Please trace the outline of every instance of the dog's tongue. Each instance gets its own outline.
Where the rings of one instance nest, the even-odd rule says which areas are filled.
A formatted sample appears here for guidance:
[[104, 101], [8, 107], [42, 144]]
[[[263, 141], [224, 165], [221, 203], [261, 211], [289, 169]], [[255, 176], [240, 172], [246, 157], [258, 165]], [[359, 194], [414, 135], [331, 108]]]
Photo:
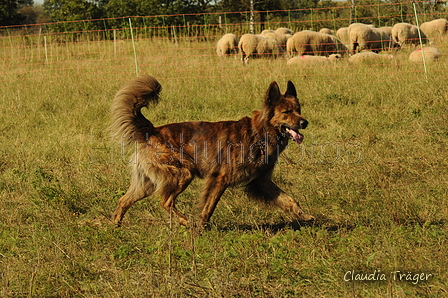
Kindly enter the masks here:
[[295, 142], [298, 144], [301, 144], [303, 142], [304, 136], [301, 134], [291, 129], [288, 128], [286, 129], [287, 131]]

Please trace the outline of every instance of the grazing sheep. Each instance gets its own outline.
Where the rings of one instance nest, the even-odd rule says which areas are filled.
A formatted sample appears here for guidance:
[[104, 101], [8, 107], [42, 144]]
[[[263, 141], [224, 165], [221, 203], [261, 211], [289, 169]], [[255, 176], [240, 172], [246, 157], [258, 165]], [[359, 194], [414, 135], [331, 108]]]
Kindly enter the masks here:
[[353, 54], [360, 51], [365, 50], [370, 50], [378, 54], [381, 50], [387, 50], [392, 49], [400, 47], [390, 36], [385, 33], [381, 29], [375, 28], [370, 25], [359, 23], [355, 23], [348, 26], [348, 31], [350, 42], [350, 49]]
[[274, 30], [267, 29], [263, 30], [260, 34], [265, 35], [263, 34], [271, 33], [275, 33], [275, 31]]
[[390, 36], [392, 36], [392, 28], [394, 27], [388, 26], [384, 27], [380, 27], [379, 29], [380, 29], [385, 33]]
[[229, 33], [221, 37], [217, 44], [217, 48], [216, 48], [218, 56], [227, 56], [231, 54], [237, 54], [238, 50], [238, 39], [235, 34]]
[[278, 45], [276, 40], [268, 38], [265, 36], [260, 34], [256, 35], [252, 34], [244, 34], [240, 39], [238, 46], [240, 52], [242, 56], [242, 61], [247, 63], [251, 56], [256, 57], [272, 57], [283, 53], [283, 51]]
[[318, 32], [332, 35], [334, 35], [334, 31], [328, 28], [323, 28]]
[[275, 33], [280, 34], [289, 34], [293, 35], [294, 33], [293, 31], [287, 28], [285, 28], [281, 27], [277, 29], [276, 28]]
[[418, 49], [412, 52], [409, 56], [409, 61], [414, 62], [423, 62], [423, 56], [426, 62], [431, 62], [435, 61], [442, 55], [440, 51], [437, 48], [433, 47], [423, 47], [425, 48]]
[[348, 27], [341, 27], [343, 28], [338, 29], [336, 33], [337, 38], [342, 41], [342, 43], [346, 45], [350, 43], [349, 37], [348, 34]]
[[[420, 44], [420, 37], [421, 35], [422, 43], [426, 43], [428, 40], [424, 32], [414, 25], [407, 23], [398, 23], [393, 26], [392, 30], [392, 34], [391, 36], [395, 42], [397, 42], [402, 48], [406, 44], [412, 44], [416, 45]], [[419, 34], [420, 30], [420, 35]]]
[[367, 52], [362, 52], [352, 55], [348, 60], [350, 63], [359, 64], [363, 63], [368, 64], [381, 63], [389, 61], [391, 61], [394, 59], [393, 55], [385, 54], [379, 54], [369, 51], [365, 51]]
[[328, 57], [324, 56], [315, 56], [307, 55], [297, 56], [287, 60], [287, 65], [294, 65], [315, 64], [327, 64], [334, 61], [337, 61], [342, 56], [339, 54], [333, 54]]
[[304, 54], [311, 55], [323, 55], [328, 56], [332, 54], [338, 54], [336, 53], [344, 54], [348, 52], [348, 50], [336, 36], [307, 30], [298, 32], [288, 39], [287, 44], [287, 52], [291, 58], [296, 51], [299, 56]]
[[263, 35], [271, 39], [272, 39], [276, 40], [278, 45], [285, 51], [286, 49], [287, 40], [293, 35], [289, 34], [285, 34], [273, 33], [270, 32], [262, 34]]
[[431, 21], [423, 23], [422, 23], [420, 27], [423, 32], [430, 38], [439, 39], [447, 35], [448, 33], [448, 21], [445, 19], [438, 19]]

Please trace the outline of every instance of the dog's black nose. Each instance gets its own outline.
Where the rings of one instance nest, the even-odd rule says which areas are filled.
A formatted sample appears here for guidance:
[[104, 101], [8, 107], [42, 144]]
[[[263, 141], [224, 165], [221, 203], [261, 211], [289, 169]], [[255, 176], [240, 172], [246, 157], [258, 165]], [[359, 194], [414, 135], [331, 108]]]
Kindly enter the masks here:
[[302, 119], [300, 122], [300, 127], [301, 129], [305, 129], [308, 125], [308, 121], [306, 119]]

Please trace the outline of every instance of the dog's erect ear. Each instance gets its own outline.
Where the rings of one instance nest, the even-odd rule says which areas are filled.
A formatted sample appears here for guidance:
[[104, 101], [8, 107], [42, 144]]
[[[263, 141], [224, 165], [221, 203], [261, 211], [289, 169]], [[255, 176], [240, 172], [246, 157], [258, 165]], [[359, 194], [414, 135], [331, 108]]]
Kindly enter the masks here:
[[273, 81], [270, 85], [266, 93], [265, 102], [266, 105], [271, 106], [275, 105], [278, 101], [281, 96], [280, 90], [278, 85], [277, 82]]
[[296, 89], [294, 85], [291, 81], [288, 81], [287, 85], [287, 89], [284, 96], [286, 97], [288, 96], [292, 96], [297, 98], [297, 94]]

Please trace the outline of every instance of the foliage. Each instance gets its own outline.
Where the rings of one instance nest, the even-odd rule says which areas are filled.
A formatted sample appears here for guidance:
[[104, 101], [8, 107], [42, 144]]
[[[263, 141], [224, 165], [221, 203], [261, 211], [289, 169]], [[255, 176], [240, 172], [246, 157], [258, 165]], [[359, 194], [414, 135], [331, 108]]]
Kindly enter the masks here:
[[101, 17], [101, 12], [99, 8], [95, 3], [85, 0], [46, 0], [43, 5], [44, 9], [50, 16], [52, 20], [56, 22], [69, 21], [84, 20], [97, 19]]
[[19, 10], [22, 6], [27, 5], [32, 5], [32, 1], [14, 0], [5, 0], [0, 3], [0, 26], [4, 26], [21, 24], [25, 19], [25, 17], [19, 13]]
[[[188, 24], [204, 24], [204, 16], [197, 13], [216, 12], [223, 12], [227, 22], [240, 22], [249, 18], [250, 0], [222, 0], [218, 1], [206, 0], [166, 0], [162, 1], [150, 0], [98, 0], [94, 1], [84, 0], [44, 0], [44, 12], [32, 7], [32, 0], [8, 0], [0, 5], [0, 19], [3, 25], [38, 23], [46, 21], [59, 22], [108, 18], [119, 18], [131, 16], [154, 16], [145, 20], [147, 22], [137, 25], [157, 25], [175, 26]], [[316, 0], [254, 0], [255, 20], [262, 28], [269, 27], [270, 23], [282, 22], [285, 18], [302, 22], [298, 28], [313, 28], [310, 19], [316, 19], [326, 20], [326, 26], [331, 28], [340, 26], [343, 24], [335, 24], [331, 19], [337, 19], [337, 9], [332, 16], [328, 11], [312, 10], [318, 8], [352, 7], [352, 2], [326, 0], [322, 1]], [[372, 0], [356, 0], [350, 13], [345, 16], [346, 24], [359, 21], [384, 26], [400, 22], [409, 22], [413, 20], [413, 10], [412, 3], [395, 0], [380, 1]], [[423, 10], [428, 15], [434, 16], [446, 14], [447, 8], [444, 1], [431, 1], [429, 2], [415, 2], [419, 10]], [[49, 26], [56, 31], [79, 30], [82, 26], [67, 24], [63, 26]], [[123, 24], [120, 20], [110, 22], [110, 28], [120, 28]], [[95, 29], [104, 29], [104, 24], [99, 23], [95, 25]], [[165, 20], [163, 18], [171, 15], [177, 15], [181, 17], [171, 17]], [[48, 15], [50, 20], [46, 19], [44, 14]]]

